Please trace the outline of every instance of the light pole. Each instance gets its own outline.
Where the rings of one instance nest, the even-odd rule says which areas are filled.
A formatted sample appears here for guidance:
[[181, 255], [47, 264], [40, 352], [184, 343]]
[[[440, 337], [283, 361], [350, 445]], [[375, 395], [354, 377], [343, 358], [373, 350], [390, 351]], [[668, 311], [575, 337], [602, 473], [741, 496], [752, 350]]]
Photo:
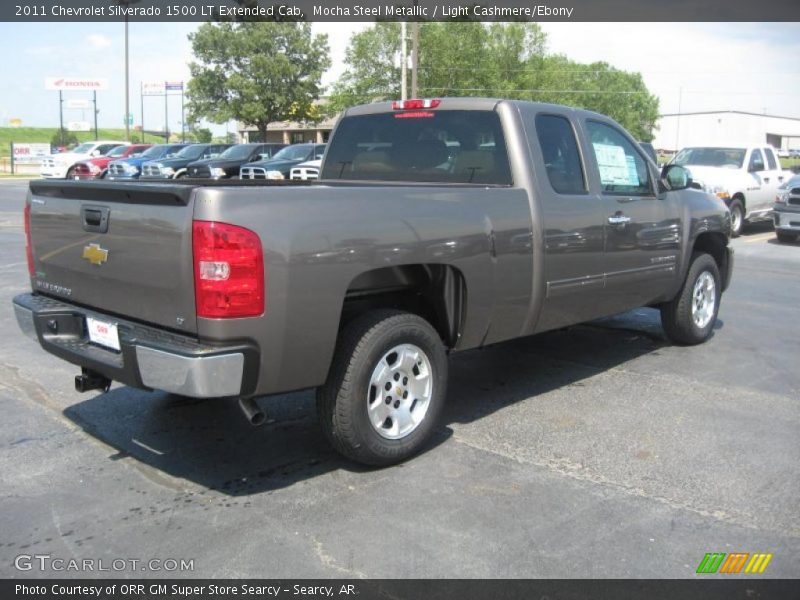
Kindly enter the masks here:
[[[129, 93], [129, 36], [128, 15], [126, 10], [124, 17], [124, 59], [125, 81], [125, 113], [124, 117], [125, 125], [125, 142], [130, 141], [130, 125], [129, 118], [130, 114]], [[114, 0], [118, 5], [127, 9], [130, 5], [138, 2], [141, 0]]]

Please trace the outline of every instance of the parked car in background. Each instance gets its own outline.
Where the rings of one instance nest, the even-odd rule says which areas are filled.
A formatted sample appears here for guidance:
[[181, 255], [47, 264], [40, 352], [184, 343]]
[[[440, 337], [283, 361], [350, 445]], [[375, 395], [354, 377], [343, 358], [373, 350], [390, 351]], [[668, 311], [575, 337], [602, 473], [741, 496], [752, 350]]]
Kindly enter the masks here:
[[771, 146], [764, 145], [752, 146], [743, 145], [727, 147], [695, 147], [685, 148], [678, 152], [669, 163], [685, 167], [691, 173], [692, 181], [702, 189], [724, 200], [730, 210], [732, 219], [732, 233], [734, 237], [739, 235], [745, 222], [764, 219], [771, 219], [774, 201], [779, 186], [791, 177], [792, 173], [783, 170]]
[[73, 178], [73, 174], [69, 171], [75, 163], [87, 159], [103, 156], [116, 147], [129, 144], [122, 141], [93, 141], [80, 144], [75, 148], [68, 152], [53, 154], [43, 159], [40, 173], [43, 178], [55, 178], [59, 179], [68, 178]]
[[274, 180], [289, 179], [292, 167], [310, 160], [322, 159], [326, 145], [313, 143], [302, 143], [287, 146], [268, 160], [249, 163], [242, 166], [240, 170], [240, 178], [245, 179], [269, 179]]
[[192, 144], [185, 147], [173, 157], [143, 163], [140, 179], [175, 179], [187, 177], [187, 168], [189, 164], [198, 160], [215, 158], [231, 146], [231, 144]]
[[117, 180], [131, 180], [140, 178], [142, 165], [147, 162], [164, 158], [172, 158], [179, 152], [189, 144], [160, 144], [152, 146], [140, 154], [123, 159], [112, 161], [108, 166], [106, 179]]
[[239, 168], [247, 163], [269, 159], [286, 146], [285, 144], [271, 143], [248, 143], [231, 146], [215, 158], [200, 160], [188, 164], [187, 169], [188, 177], [195, 178], [205, 178], [221, 179], [239, 176]]
[[137, 156], [152, 146], [149, 144], [134, 144], [136, 145], [118, 146], [110, 150], [106, 155], [82, 161], [75, 163], [71, 169], [74, 179], [97, 179], [106, 177], [108, 165], [114, 160]]
[[290, 180], [318, 180], [322, 159], [315, 159], [317, 160], [308, 161], [301, 163], [292, 168], [290, 172]]
[[775, 201], [773, 212], [773, 219], [776, 236], [779, 242], [789, 242], [796, 241], [800, 235], [800, 174], [791, 178], [780, 186]]

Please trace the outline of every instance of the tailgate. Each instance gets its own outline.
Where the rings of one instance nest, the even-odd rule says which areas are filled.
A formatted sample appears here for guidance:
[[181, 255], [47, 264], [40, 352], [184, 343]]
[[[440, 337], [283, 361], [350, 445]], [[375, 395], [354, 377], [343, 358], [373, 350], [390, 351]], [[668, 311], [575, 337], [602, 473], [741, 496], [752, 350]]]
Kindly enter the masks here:
[[193, 187], [180, 185], [92, 182], [36, 181], [31, 183], [29, 195], [31, 240], [35, 266], [34, 289], [106, 312], [191, 333], [196, 332], [192, 254], [192, 217]]

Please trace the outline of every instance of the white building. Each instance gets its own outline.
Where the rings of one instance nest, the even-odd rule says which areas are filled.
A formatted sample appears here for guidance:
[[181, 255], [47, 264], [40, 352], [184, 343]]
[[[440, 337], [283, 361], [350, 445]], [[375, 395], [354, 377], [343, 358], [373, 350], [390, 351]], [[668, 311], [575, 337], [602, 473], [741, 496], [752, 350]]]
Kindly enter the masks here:
[[657, 130], [653, 142], [654, 148], [672, 151], [691, 146], [715, 146], [761, 144], [765, 143], [782, 150], [800, 148], [800, 118], [783, 117], [738, 111], [710, 111], [661, 115], [657, 123]]

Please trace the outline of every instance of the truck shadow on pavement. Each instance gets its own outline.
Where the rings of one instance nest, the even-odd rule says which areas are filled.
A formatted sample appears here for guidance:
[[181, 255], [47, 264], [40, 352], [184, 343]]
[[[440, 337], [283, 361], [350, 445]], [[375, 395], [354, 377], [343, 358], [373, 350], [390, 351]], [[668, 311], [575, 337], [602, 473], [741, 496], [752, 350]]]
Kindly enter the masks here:
[[[164, 474], [191, 482], [202, 488], [230, 496], [245, 496], [277, 490], [338, 470], [367, 474], [370, 470], [340, 457], [327, 443], [317, 422], [312, 390], [263, 398], [258, 402], [267, 413], [267, 423], [257, 429], [248, 424], [234, 400], [194, 400], [157, 392], [150, 393], [122, 386], [69, 407], [63, 413], [87, 433], [119, 451], [110, 460], [130, 457]], [[450, 359], [448, 402], [441, 427], [425, 452], [435, 451], [434, 447], [447, 441], [453, 433], [450, 424], [471, 422], [517, 402], [567, 386], [582, 385], [582, 380], [668, 346], [661, 330], [658, 313], [651, 309], [641, 309], [616, 317], [485, 348], [454, 354]]]

